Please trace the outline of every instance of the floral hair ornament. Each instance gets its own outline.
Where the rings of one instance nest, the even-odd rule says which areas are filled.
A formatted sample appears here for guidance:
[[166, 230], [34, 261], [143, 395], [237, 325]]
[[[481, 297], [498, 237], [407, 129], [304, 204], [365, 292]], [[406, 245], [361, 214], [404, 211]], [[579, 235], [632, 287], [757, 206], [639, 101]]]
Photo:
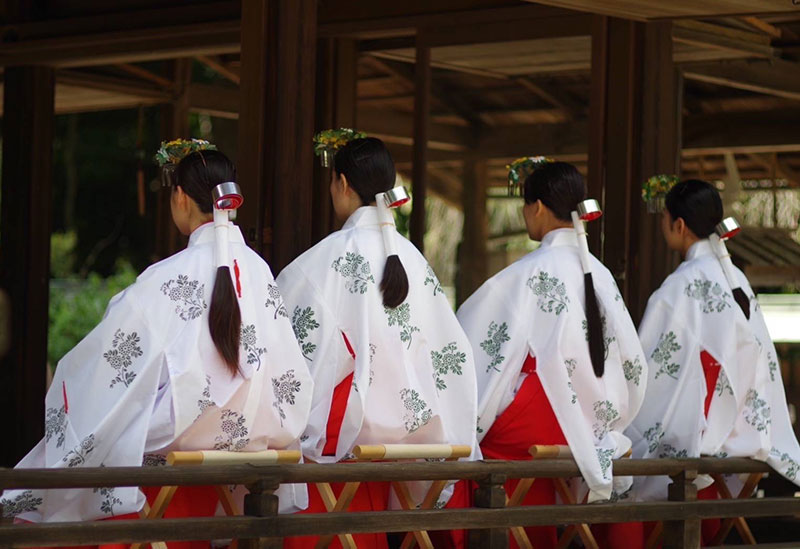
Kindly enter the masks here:
[[200, 139], [179, 139], [181, 138], [166, 142], [162, 142], [161, 146], [153, 158], [162, 169], [161, 176], [162, 186], [171, 186], [173, 183], [174, 172], [179, 162], [185, 157], [194, 152], [205, 150], [217, 150], [216, 146], [208, 141]]
[[509, 170], [508, 177], [508, 196], [523, 196], [523, 185], [526, 178], [537, 169], [546, 164], [554, 162], [554, 159], [544, 156], [537, 156], [533, 157], [519, 157], [510, 164], [505, 167]]
[[737, 303], [748, 320], [750, 319], [750, 301], [741, 286], [741, 282], [737, 279], [731, 257], [726, 245], [725, 241], [731, 239], [741, 231], [741, 227], [733, 217], [727, 217], [720, 222], [715, 228], [715, 233], [709, 236], [709, 240], [721, 265], [725, 277], [732, 291], [734, 299]]
[[330, 129], [321, 131], [314, 136], [314, 151], [316, 155], [320, 157], [322, 167], [329, 167], [334, 154], [341, 147], [352, 140], [366, 137], [366, 134], [349, 128], [340, 128], [336, 129]]
[[665, 204], [665, 196], [680, 179], [677, 175], [659, 174], [651, 177], [642, 184], [642, 198], [647, 205], [647, 211], [650, 213], [658, 213], [664, 210]]

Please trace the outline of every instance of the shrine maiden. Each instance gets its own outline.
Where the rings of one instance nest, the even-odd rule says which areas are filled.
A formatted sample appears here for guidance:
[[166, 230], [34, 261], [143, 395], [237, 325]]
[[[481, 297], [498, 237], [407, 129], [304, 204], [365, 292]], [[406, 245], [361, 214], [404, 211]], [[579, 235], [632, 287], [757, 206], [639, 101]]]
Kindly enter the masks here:
[[[311, 416], [302, 439], [303, 454], [316, 462], [335, 462], [349, 457], [355, 444], [444, 443], [475, 446], [476, 382], [471, 348], [431, 267], [417, 249], [397, 233], [390, 207], [407, 200], [402, 187], [394, 189], [396, 178], [394, 163], [383, 142], [375, 138], [357, 138], [342, 146], [334, 156], [330, 190], [336, 215], [345, 225], [302, 255], [283, 270], [277, 278], [298, 340], [315, 382]], [[384, 509], [387, 491], [374, 490], [377, 483], [372, 483], [369, 503], [362, 489], [350, 509]], [[384, 544], [385, 540], [356, 537], [360, 548], [371, 543]], [[311, 508], [315, 507], [316, 488], [311, 487]]]
[[[702, 455], [750, 457], [767, 462], [784, 477], [799, 485], [800, 451], [791, 426], [777, 354], [754, 294], [744, 274], [733, 265], [715, 229], [723, 220], [723, 206], [718, 192], [710, 183], [689, 179], [675, 185], [666, 196], [662, 222], [662, 230], [668, 246], [681, 254], [683, 261], [650, 298], [639, 331], [648, 362], [647, 402], [627, 432], [634, 442], [634, 457], [696, 457]], [[642, 499], [666, 499], [668, 481], [666, 477], [643, 477], [636, 481], [636, 495]], [[706, 478], [698, 484], [708, 484], [711, 480]]]
[[[173, 450], [222, 450], [231, 452], [295, 448], [305, 427], [311, 406], [312, 384], [305, 361], [294, 340], [292, 330], [268, 265], [246, 245], [238, 227], [228, 224], [228, 208], [235, 208], [241, 200], [232, 163], [216, 150], [198, 150], [184, 157], [177, 166], [171, 192], [172, 217], [180, 232], [189, 236], [188, 248], [146, 269], [134, 283], [111, 300], [102, 322], [60, 361], [46, 399], [45, 438], [18, 464], [18, 468], [53, 468], [131, 466], [163, 463], [167, 453]], [[99, 489], [7, 491], [2, 498], [4, 514], [29, 521], [81, 521], [117, 516], [139, 511], [146, 501], [137, 486]], [[280, 493], [286, 507], [306, 505], [305, 487], [293, 487]], [[179, 142], [170, 148], [203, 148], [202, 142]]]
[[[625, 454], [632, 446], [623, 432], [640, 408], [646, 382], [647, 367], [636, 332], [610, 271], [578, 246], [585, 237], [576, 211], [586, 196], [583, 178], [571, 164], [538, 158], [515, 160], [510, 178], [524, 183], [524, 218], [530, 238], [541, 242], [541, 246], [488, 280], [459, 309], [458, 316], [474, 348], [478, 381], [478, 430], [483, 457], [497, 459], [530, 459], [529, 448], [534, 444], [568, 444], [588, 486], [588, 502], [620, 497], [630, 486], [630, 478], [613, 478], [612, 460]], [[552, 481], [537, 478], [524, 504], [555, 503]], [[554, 547], [556, 531], [555, 527], [527, 529], [535, 547]], [[509, 496], [517, 482], [512, 481], [505, 486]]]

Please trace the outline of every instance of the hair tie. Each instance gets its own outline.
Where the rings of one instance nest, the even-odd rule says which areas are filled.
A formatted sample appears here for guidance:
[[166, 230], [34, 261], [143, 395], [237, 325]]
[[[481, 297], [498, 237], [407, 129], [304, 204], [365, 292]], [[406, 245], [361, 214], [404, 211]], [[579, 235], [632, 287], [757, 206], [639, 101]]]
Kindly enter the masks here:
[[720, 222], [715, 228], [715, 232], [709, 236], [709, 240], [722, 268], [725, 277], [732, 291], [734, 299], [740, 307], [748, 321], [750, 317], [750, 302], [736, 278], [734, 268], [730, 254], [725, 244], [725, 240], [732, 238], [740, 232], [741, 228], [737, 221], [732, 217], [727, 217]]
[[213, 210], [213, 214], [215, 233], [215, 263], [217, 267], [229, 267], [229, 249], [228, 230], [230, 218], [230, 213], [239, 208], [243, 202], [243, 198], [240, 187], [234, 182], [225, 182], [218, 185], [212, 190]]
[[388, 191], [381, 193], [375, 195], [376, 204], [378, 209], [378, 217], [387, 257], [397, 255], [395, 235], [396, 234], [394, 218], [390, 210], [396, 208], [405, 204], [411, 200], [404, 186], [399, 186], [393, 188]]
[[577, 205], [576, 210], [571, 212], [572, 221], [577, 234], [580, 253], [580, 259], [584, 274], [591, 274], [591, 267], [587, 236], [584, 222], [589, 222], [597, 219], [602, 216], [602, 212], [596, 199], [588, 199], [581, 202]]

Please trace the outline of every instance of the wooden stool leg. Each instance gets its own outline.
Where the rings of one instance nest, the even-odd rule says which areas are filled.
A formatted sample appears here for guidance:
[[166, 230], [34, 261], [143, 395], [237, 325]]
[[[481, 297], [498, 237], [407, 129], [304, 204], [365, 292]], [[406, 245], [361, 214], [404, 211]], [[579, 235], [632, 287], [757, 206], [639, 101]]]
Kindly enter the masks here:
[[[157, 519], [162, 517], [175, 493], [178, 487], [176, 486], [163, 486], [160, 490], [152, 506], [148, 510], [144, 519]], [[150, 546], [154, 549], [165, 549], [166, 545], [162, 542], [151, 542]], [[131, 549], [141, 549], [144, 544], [140, 543], [135, 543], [131, 545]], [[149, 504], [145, 503], [145, 507]]]
[[[407, 487], [404, 482], [392, 482], [391, 484], [403, 509], [410, 510], [414, 508], [415, 506]], [[422, 549], [433, 549], [433, 545], [427, 532], [423, 530], [421, 531], [415, 531], [411, 533]], [[405, 538], [403, 544], [407, 544]]]
[[[519, 480], [511, 496], [506, 498], [506, 507], [519, 506], [526, 496], [535, 480], [535, 478], [525, 478]], [[516, 526], [509, 529], [518, 546], [523, 549], [533, 549], [532, 544], [524, 528], [525, 527]]]
[[[587, 549], [600, 549], [594, 537], [588, 524], [582, 523], [575, 525], [577, 532]], [[559, 478], [554, 479], [556, 488], [564, 502], [570, 504], [575, 504], [575, 501], [564, 479]]]
[[[710, 545], [721, 545], [727, 537], [731, 529], [735, 526], [744, 542], [755, 546], [756, 541], [746, 521], [743, 517], [736, 517], [723, 519], [719, 530], [712, 540]], [[751, 497], [753, 492], [763, 476], [763, 473], [754, 473], [749, 475], [747, 480], [737, 496], [737, 499], [745, 499]], [[720, 475], [712, 475], [718, 492], [722, 499], [734, 499], [722, 476]]]
[[[355, 495], [360, 484], [359, 482], [348, 482], [345, 485], [337, 501], [335, 497], [329, 483], [318, 483], [317, 486], [326, 508], [330, 512], [341, 512], [346, 511]], [[356, 545], [353, 537], [349, 534], [340, 534], [337, 536], [344, 549], [356, 549]], [[333, 539], [334, 535], [320, 536], [315, 549], [320, 549], [328, 547]], [[328, 507], [331, 502], [333, 507]]]
[[[447, 483], [447, 481], [434, 481], [431, 485], [419, 509], [432, 509], [439, 498]], [[405, 535], [405, 536], [400, 549], [413, 549], [416, 545], [416, 537], [410, 532]]]
[[663, 529], [663, 522], [658, 521], [648, 537], [645, 544], [645, 549], [655, 549], [661, 541], [661, 536]]

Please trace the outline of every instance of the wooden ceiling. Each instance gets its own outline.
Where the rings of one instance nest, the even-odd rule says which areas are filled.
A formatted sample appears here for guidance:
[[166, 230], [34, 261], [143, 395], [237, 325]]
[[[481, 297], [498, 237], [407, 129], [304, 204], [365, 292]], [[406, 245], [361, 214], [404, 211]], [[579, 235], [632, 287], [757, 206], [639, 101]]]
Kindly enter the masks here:
[[[402, 4], [330, 0], [319, 3], [319, 35], [354, 37], [360, 51], [357, 72], [357, 126], [388, 141], [401, 171], [410, 171], [414, 97], [414, 42], [430, 44], [433, 74], [429, 167], [435, 190], [456, 204], [459, 200], [461, 166], [470, 149], [477, 146], [489, 158], [491, 185], [505, 185], [505, 163], [523, 154], [546, 154], [570, 161], [585, 169], [590, 88], [591, 16], [563, 10], [563, 2], [544, 2], [558, 7], [536, 5], [519, 0], [408, 0]], [[578, 4], [641, 10], [635, 17], [697, 16], [687, 8], [702, 9], [701, 17], [673, 21], [673, 58], [684, 79], [683, 174], [717, 179], [727, 176], [726, 155], [733, 155], [742, 178], [781, 178], [800, 186], [800, 56], [800, 12], [791, 7], [791, 0], [757, 2], [766, 11], [784, 13], [760, 17], [718, 14], [742, 13], [743, 2], [716, 0], [708, 2], [574, 2]], [[180, 92], [157, 60], [181, 58], [192, 60], [218, 76], [217, 82], [184, 82], [181, 92], [192, 110], [232, 118], [239, 116], [239, 1], [199, 1], [185, 18], [175, 17], [182, 8], [144, 5], [132, 15], [106, 3], [107, 13], [98, 11], [99, 4], [83, 0], [79, 18], [0, 27], [0, 64], [42, 62], [57, 66], [56, 113], [62, 113], [150, 105], [173, 101]], [[68, 3], [53, 2], [59, 10], [67, 10]], [[146, 30], [131, 30], [134, 21]], [[138, 0], [125, 0], [129, 9]]]
[[664, 0], [538, 0], [537, 3], [579, 11], [583, 11], [642, 21], [669, 18], [695, 18], [731, 15], [745, 15], [788, 12], [797, 12], [798, 8], [791, 0]]

